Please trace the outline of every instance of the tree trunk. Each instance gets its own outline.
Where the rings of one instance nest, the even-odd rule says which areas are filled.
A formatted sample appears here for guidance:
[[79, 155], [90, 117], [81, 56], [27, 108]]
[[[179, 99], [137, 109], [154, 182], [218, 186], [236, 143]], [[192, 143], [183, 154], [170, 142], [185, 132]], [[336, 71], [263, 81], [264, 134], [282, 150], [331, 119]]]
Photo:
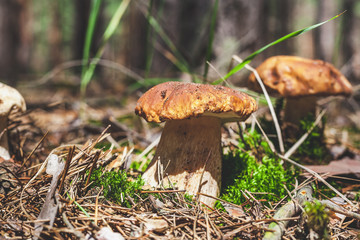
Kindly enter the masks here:
[[[274, 7], [273, 5], [274, 10], [275, 24], [273, 27], [274, 38], [273, 41], [282, 37], [288, 34], [294, 30], [292, 25], [293, 7], [294, 3], [292, 1], [284, 0], [273, 0]], [[287, 40], [281, 43], [274, 46], [274, 51], [276, 55], [292, 55], [294, 48], [292, 40]]]
[[61, 20], [61, 16], [59, 10], [59, 6], [58, 1], [51, 1], [51, 8], [50, 10], [52, 14], [51, 19], [50, 29], [49, 29], [48, 33], [50, 52], [50, 66], [53, 67], [61, 63], [62, 61], [62, 41]]
[[[335, 21], [332, 21], [320, 27], [313, 30], [313, 44], [314, 58], [323, 60], [329, 62], [333, 62], [333, 56], [335, 40]], [[334, 1], [328, 0], [320, 0], [317, 2], [316, 17], [315, 22], [322, 22], [332, 17], [336, 11], [335, 9], [335, 5]]]
[[343, 0], [342, 3], [342, 8], [340, 9], [343, 9], [347, 10], [343, 17], [342, 22], [342, 30], [341, 34], [342, 38], [341, 47], [340, 45], [342, 56], [342, 64], [346, 64], [347, 66], [347, 72], [344, 72], [344, 75], [348, 78], [349, 78], [352, 83], [355, 79], [354, 75], [354, 71], [352, 66], [353, 58], [355, 52], [355, 48], [354, 44], [353, 39], [357, 39], [353, 36], [354, 31], [354, 27], [355, 17], [354, 12], [355, 4], [355, 0]]
[[20, 44], [20, 23], [21, 1], [15, 0], [0, 0], [0, 57], [0, 78], [5, 82], [11, 85], [15, 85], [17, 79], [17, 75], [19, 66], [18, 55], [18, 51]]
[[85, 41], [86, 31], [88, 23], [91, 1], [87, 0], [76, 0], [74, 1], [75, 7], [74, 21], [73, 44], [73, 58], [77, 60], [82, 59], [83, 55], [84, 41]]

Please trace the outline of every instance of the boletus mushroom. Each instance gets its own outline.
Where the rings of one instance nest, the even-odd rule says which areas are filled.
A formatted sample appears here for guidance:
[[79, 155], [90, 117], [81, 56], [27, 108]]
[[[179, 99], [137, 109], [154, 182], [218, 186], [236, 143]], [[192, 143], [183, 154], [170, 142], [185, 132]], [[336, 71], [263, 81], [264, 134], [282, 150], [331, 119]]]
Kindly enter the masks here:
[[[321, 60], [316, 60], [293, 56], [275, 56], [267, 59], [256, 69], [266, 88], [269, 93], [286, 99], [285, 108], [284, 121], [296, 124], [310, 113], [315, 115], [316, 105], [317, 98], [321, 96], [340, 95], [349, 96], [352, 92], [352, 86], [342, 73], [331, 64]], [[259, 92], [262, 92], [253, 72], [249, 77], [249, 88]]]
[[0, 83], [0, 156], [5, 160], [11, 159], [10, 158], [8, 140], [8, 134], [7, 130], [8, 124], [8, 118], [10, 114], [18, 111], [23, 112], [26, 110], [26, 107], [24, 99], [19, 92], [15, 89], [7, 85]]
[[[220, 192], [222, 164], [221, 159], [221, 123], [233, 121], [244, 121], [258, 108], [254, 99], [243, 93], [227, 87], [201, 84], [177, 82], [166, 82], [153, 87], [141, 96], [134, 111], [149, 122], [166, 122], [154, 157], [142, 176], [148, 184], [155, 187], [161, 182], [166, 186], [170, 184], [167, 179], [179, 189], [184, 190], [193, 195], [199, 192], [214, 196], [218, 196]], [[213, 199], [199, 196], [201, 201], [210, 205], [214, 203]]]

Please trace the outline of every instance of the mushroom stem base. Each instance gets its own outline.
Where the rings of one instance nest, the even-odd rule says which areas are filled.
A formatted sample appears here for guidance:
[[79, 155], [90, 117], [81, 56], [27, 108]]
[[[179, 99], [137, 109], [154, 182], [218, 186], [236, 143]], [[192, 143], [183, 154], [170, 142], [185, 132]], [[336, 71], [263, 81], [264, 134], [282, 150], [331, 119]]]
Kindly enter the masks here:
[[[180, 120], [171, 120], [166, 122], [161, 138], [154, 157], [149, 166], [142, 176], [149, 185], [156, 187], [161, 183], [165, 187], [173, 185], [176, 189], [184, 190], [193, 195], [199, 192], [214, 196], [218, 196], [220, 192], [221, 180], [221, 123], [220, 119], [213, 117], [201, 117], [197, 118]], [[200, 201], [210, 205], [214, 205], [214, 200], [211, 198], [200, 196]]]

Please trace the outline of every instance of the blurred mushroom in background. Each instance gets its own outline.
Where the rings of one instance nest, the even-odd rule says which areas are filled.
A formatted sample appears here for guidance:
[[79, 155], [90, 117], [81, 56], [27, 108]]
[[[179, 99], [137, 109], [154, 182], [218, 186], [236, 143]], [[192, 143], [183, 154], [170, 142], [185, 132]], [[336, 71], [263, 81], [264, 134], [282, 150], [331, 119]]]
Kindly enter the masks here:
[[[298, 125], [300, 121], [310, 113], [315, 116], [316, 110], [316, 104], [318, 97], [336, 95], [350, 96], [352, 93], [352, 87], [350, 83], [340, 71], [335, 68], [332, 64], [319, 60], [308, 59], [295, 56], [274, 56], [266, 60], [256, 69], [269, 94], [278, 97], [282, 97], [286, 99], [284, 117], [284, 121]], [[253, 73], [249, 77], [249, 89], [262, 93], [262, 91]]]

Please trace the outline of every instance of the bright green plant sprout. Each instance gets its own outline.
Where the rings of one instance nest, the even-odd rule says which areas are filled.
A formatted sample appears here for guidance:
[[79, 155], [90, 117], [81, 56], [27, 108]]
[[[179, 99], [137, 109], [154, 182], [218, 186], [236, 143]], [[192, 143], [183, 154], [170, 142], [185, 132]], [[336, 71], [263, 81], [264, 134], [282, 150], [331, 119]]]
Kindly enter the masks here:
[[306, 214], [307, 214], [307, 226], [319, 235], [319, 239], [330, 239], [328, 233], [328, 228], [327, 226], [330, 220], [328, 210], [324, 207], [326, 206], [322, 204], [318, 201], [314, 201], [316, 202], [306, 202], [305, 205], [304, 209]]

